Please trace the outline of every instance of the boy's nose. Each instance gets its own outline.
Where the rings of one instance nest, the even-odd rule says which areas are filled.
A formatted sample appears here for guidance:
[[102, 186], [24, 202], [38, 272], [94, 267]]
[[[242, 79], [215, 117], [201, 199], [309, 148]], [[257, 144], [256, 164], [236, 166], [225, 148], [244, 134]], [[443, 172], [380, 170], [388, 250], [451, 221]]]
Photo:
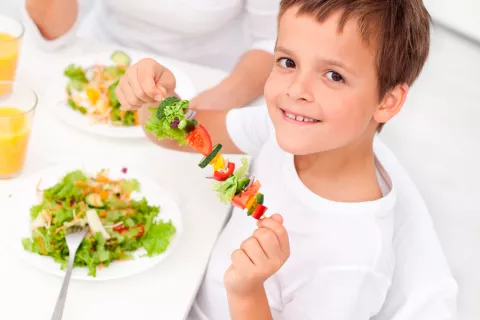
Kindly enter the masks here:
[[313, 100], [313, 96], [311, 88], [310, 81], [308, 76], [298, 76], [288, 89], [287, 94], [290, 98], [294, 100], [298, 100], [308, 102], [312, 102]]

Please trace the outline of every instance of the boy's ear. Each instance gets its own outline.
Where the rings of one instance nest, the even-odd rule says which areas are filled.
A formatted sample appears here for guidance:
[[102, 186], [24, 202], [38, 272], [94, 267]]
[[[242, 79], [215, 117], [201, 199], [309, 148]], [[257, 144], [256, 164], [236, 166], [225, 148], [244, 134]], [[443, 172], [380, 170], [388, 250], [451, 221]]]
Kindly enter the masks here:
[[373, 117], [376, 122], [381, 123], [386, 123], [396, 115], [402, 108], [408, 93], [409, 88], [408, 84], [404, 83], [398, 85], [386, 93]]

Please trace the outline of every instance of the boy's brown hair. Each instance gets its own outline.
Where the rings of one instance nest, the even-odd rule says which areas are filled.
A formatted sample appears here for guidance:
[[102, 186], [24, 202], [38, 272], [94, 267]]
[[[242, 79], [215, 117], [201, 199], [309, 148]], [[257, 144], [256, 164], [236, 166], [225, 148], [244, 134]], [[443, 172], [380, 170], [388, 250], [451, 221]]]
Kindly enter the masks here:
[[415, 81], [422, 69], [429, 53], [430, 39], [430, 26], [431, 18], [423, 4], [422, 0], [281, 0], [279, 18], [288, 8], [297, 7], [299, 15], [305, 14], [312, 15], [321, 23], [335, 11], [342, 9], [343, 13], [339, 23], [339, 31], [341, 32], [346, 22], [351, 18], [357, 18], [359, 30], [364, 40], [368, 43], [375, 46], [377, 50], [377, 70], [379, 85], [379, 96], [381, 100], [388, 91], [399, 84], [406, 83], [410, 85]]

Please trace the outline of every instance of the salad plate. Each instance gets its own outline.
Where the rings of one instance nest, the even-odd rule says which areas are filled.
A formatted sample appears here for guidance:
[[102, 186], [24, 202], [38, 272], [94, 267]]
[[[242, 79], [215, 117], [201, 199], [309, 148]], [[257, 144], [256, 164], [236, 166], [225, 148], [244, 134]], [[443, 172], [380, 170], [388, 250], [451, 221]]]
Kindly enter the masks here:
[[64, 276], [68, 252], [65, 241], [65, 234], [71, 226], [89, 226], [89, 231], [76, 254], [72, 278], [82, 280], [109, 280], [127, 277], [146, 271], [166, 259], [174, 248], [182, 232], [182, 220], [180, 211], [172, 196], [152, 180], [131, 168], [126, 168], [119, 166], [103, 166], [81, 163], [74, 165], [52, 167], [22, 179], [14, 188], [9, 207], [11, 226], [8, 230], [7, 245], [15, 255], [32, 266], [53, 275]]
[[[46, 104], [55, 115], [68, 125], [93, 134], [116, 138], [141, 138], [145, 136], [135, 112], [121, 110], [115, 91], [118, 81], [128, 67], [145, 56], [135, 52], [110, 51], [100, 54], [90, 55], [73, 58], [64, 65], [61, 72], [52, 76], [50, 81], [47, 85], [45, 93]], [[156, 60], [163, 64], [173, 72], [176, 78], [176, 92], [186, 99], [194, 98], [196, 91], [188, 76], [182, 72], [174, 65], [162, 62], [160, 58]]]

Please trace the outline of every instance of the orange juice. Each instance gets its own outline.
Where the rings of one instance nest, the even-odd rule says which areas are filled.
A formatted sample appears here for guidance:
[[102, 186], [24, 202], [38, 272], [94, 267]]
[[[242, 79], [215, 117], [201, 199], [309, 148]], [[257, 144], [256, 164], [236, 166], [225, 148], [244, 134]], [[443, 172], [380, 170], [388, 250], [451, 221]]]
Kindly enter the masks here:
[[[18, 40], [10, 34], [0, 32], [0, 80], [8, 80], [10, 81], [14, 79], [15, 72], [18, 58], [19, 48], [20, 45]], [[1, 96], [8, 92], [11, 89], [5, 86], [0, 90], [0, 96]]]
[[0, 177], [14, 175], [20, 172], [24, 163], [30, 132], [30, 120], [27, 113], [26, 115], [23, 111], [16, 108], [0, 106]]

